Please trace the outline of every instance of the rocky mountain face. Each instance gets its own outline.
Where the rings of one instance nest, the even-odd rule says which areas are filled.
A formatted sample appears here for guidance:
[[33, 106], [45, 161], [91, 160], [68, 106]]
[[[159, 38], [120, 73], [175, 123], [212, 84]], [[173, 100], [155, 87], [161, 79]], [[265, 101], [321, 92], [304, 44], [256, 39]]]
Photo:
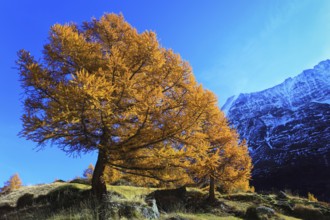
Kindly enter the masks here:
[[230, 97], [225, 104], [222, 109], [226, 114], [231, 125], [237, 129], [242, 139], [246, 139], [254, 163], [253, 184], [257, 190], [284, 189], [292, 189], [303, 195], [308, 192], [314, 193], [320, 199], [330, 201], [330, 60], [322, 61], [312, 69], [306, 70], [294, 78], [290, 78], [278, 85], [263, 91]]

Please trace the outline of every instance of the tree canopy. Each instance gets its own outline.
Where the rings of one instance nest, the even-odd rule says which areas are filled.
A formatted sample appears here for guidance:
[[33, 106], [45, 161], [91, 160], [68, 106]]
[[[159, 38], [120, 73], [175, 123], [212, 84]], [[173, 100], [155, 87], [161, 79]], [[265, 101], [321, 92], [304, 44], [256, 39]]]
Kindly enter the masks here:
[[88, 168], [84, 170], [83, 175], [83, 177], [87, 179], [89, 181], [91, 181], [93, 175], [94, 169], [94, 168], [93, 164], [89, 164]]
[[157, 41], [156, 34], [150, 31], [139, 33], [124, 20], [122, 15], [106, 14], [98, 20], [94, 19], [80, 26], [71, 23], [63, 25], [57, 24], [51, 27], [48, 43], [44, 47], [42, 58], [37, 60], [24, 49], [19, 52], [18, 64], [22, 86], [25, 91], [24, 103], [25, 111], [22, 118], [23, 128], [21, 135], [30, 140], [37, 142], [41, 147], [48, 143], [54, 144], [68, 153], [78, 153], [98, 150], [98, 157], [93, 175], [92, 186], [93, 191], [100, 199], [106, 191], [103, 175], [106, 164], [116, 169], [131, 173], [160, 178], [162, 176], [155, 176], [154, 170], [163, 170], [170, 164], [179, 165], [175, 158], [179, 153], [183, 153], [187, 147], [184, 141], [194, 134], [194, 129], [199, 126], [200, 120], [208, 105], [213, 101], [202, 87], [196, 83], [190, 66], [171, 50], [161, 47]]
[[[106, 181], [110, 182], [122, 175], [136, 175], [164, 182], [179, 181], [186, 183], [194, 179], [208, 179], [210, 183], [210, 197], [214, 197], [214, 181], [220, 181], [224, 184], [240, 181], [248, 181], [251, 168], [251, 161], [244, 143], [239, 144], [236, 132], [229, 127], [223, 113], [219, 110], [215, 96], [196, 82], [189, 64], [171, 50], [163, 48], [159, 43], [154, 32], [146, 31], [140, 33], [126, 22], [122, 15], [106, 14], [99, 19], [94, 19], [79, 26], [72, 23], [63, 25], [57, 24], [51, 27], [48, 42], [45, 46], [41, 58], [36, 60], [28, 51], [20, 50], [17, 61], [22, 86], [24, 90], [24, 103], [25, 111], [22, 117], [23, 125], [22, 136], [38, 143], [40, 147], [50, 143], [71, 154], [98, 151], [98, 156], [92, 179], [92, 193], [101, 200], [106, 192]], [[137, 183], [145, 180], [135, 179]]]
[[[209, 183], [209, 200], [215, 200], [215, 185], [221, 185], [222, 189], [226, 191], [229, 191], [236, 188], [242, 188], [246, 191], [249, 187], [249, 182], [251, 174], [252, 164], [245, 141], [240, 141], [237, 132], [229, 126], [223, 112], [218, 107], [216, 102], [214, 102], [208, 106], [204, 114], [199, 132], [202, 142], [199, 148], [200, 153], [195, 155], [196, 162], [192, 166], [193, 175], [197, 177], [199, 181]], [[216, 100], [215, 96], [213, 99]]]
[[22, 186], [22, 182], [17, 172], [16, 174], [12, 175], [9, 180], [5, 182], [3, 187], [1, 189], [0, 187], [0, 192], [7, 192], [12, 191], [18, 189]]

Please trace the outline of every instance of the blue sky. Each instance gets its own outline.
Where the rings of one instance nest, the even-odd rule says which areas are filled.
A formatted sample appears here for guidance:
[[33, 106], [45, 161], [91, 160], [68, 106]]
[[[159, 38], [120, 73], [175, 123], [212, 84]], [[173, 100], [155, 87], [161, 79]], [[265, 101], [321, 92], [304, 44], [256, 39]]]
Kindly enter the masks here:
[[47, 41], [47, 36], [50, 26], [56, 23], [74, 22], [78, 24], [93, 17], [99, 18], [106, 12], [123, 13], [125, 19], [140, 31], [151, 30], [156, 32], [162, 45], [177, 52], [192, 65], [197, 80], [205, 87], [216, 93], [219, 99], [219, 105], [223, 105], [226, 99], [235, 94], [257, 91], [268, 88], [298, 74], [305, 69], [311, 68], [319, 62], [330, 58], [330, 0], [216, 0], [212, 1], [166, 0], [161, 1], [147, 0], [134, 1], [122, 0], [58, 0], [54, 1], [36, 0], [11, 0], [0, 2], [1, 31], [0, 36], [0, 96], [1, 100], [0, 119], [0, 186], [14, 173], [19, 173], [24, 184], [48, 183], [57, 178], [66, 180], [79, 176], [88, 165], [95, 162], [96, 154], [93, 153], [74, 158], [68, 156], [53, 146], [37, 152], [35, 144], [17, 136], [21, 128], [22, 105], [20, 99], [22, 91], [15, 66], [16, 52], [23, 48], [30, 51], [35, 57], [40, 57], [42, 47]]

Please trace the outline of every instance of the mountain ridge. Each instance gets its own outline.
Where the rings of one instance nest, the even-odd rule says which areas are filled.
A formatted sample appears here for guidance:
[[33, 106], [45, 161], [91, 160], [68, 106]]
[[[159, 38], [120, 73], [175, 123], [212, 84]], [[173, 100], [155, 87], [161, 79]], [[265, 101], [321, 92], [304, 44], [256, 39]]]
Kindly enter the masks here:
[[[320, 72], [321, 70], [324, 75], [327, 75], [328, 78], [323, 77], [327, 82], [328, 86], [330, 83], [330, 59], [326, 59], [328, 60], [321, 61], [319, 64], [315, 65], [313, 69], [309, 69], [305, 70], [301, 73], [298, 75], [294, 77], [290, 77], [286, 79], [281, 83], [272, 87], [260, 91], [248, 93], [241, 93], [238, 95], [234, 95], [228, 98], [224, 105], [223, 105], [222, 109], [224, 112], [228, 112], [228, 111], [232, 106], [240, 97], [248, 95], [253, 96], [253, 95], [261, 93], [270, 91], [276, 89], [281, 86], [286, 85], [287, 88], [292, 85], [295, 81], [303, 75], [308, 75], [313, 72], [316, 71]], [[285, 92], [289, 93], [289, 90]], [[322, 71], [322, 70], [326, 70], [327, 71]]]
[[[253, 182], [261, 189], [265, 189], [273, 187], [282, 189], [286, 187], [295, 188], [294, 185], [299, 185], [298, 180], [303, 181], [303, 176], [307, 171], [304, 173], [301, 169], [311, 170], [307, 177], [320, 181], [317, 186], [300, 186], [297, 190], [304, 193], [311, 189], [320, 196], [325, 196], [330, 201], [330, 178], [323, 177], [330, 171], [330, 80], [330, 60], [325, 60], [316, 65], [313, 69], [306, 70], [294, 77], [287, 79], [282, 83], [267, 89], [258, 92], [248, 93], [243, 93], [237, 96], [230, 97], [224, 105], [222, 109], [225, 113], [229, 121], [230, 125], [236, 128], [242, 139], [246, 139], [248, 144], [255, 168], [253, 172]], [[312, 172], [314, 169], [321, 170], [319, 176]], [[269, 186], [265, 188], [262, 184]], [[293, 176], [297, 179], [293, 180]]]

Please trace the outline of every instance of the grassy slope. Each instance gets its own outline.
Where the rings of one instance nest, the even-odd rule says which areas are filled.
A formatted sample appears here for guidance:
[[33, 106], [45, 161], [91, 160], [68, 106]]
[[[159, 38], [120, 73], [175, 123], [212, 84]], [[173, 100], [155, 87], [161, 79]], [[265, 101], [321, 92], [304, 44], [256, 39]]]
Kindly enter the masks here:
[[9, 204], [11, 206], [15, 206], [18, 199], [25, 194], [29, 193], [34, 195], [34, 197], [37, 197], [41, 195], [46, 195], [50, 192], [61, 187], [68, 185], [70, 185], [78, 189], [82, 189], [82, 190], [90, 188], [89, 186], [83, 184], [71, 183], [65, 183], [57, 182], [55, 183], [48, 184], [44, 184], [29, 186], [24, 186], [8, 194], [2, 195], [0, 195], [0, 207], [5, 204]]
[[[193, 220], [202, 219], [208, 220], [223, 219], [242, 219], [248, 207], [253, 207], [264, 206], [273, 208], [276, 212], [276, 215], [268, 219], [282, 219], [286, 220], [303, 219], [313, 219], [313, 216], [319, 218], [319, 214], [330, 213], [330, 209], [329, 204], [309, 201], [307, 199], [291, 196], [286, 199], [279, 199], [274, 195], [263, 195], [252, 193], [246, 193], [226, 195], [217, 194], [218, 204], [209, 206], [204, 200], [207, 197], [206, 192], [198, 189], [190, 188], [188, 192], [192, 199], [193, 203], [202, 204], [203, 208], [197, 210], [193, 210], [186, 207], [180, 206], [168, 213], [161, 213], [161, 219], [167, 219], [172, 217], [179, 216], [184, 219], [189, 219]], [[90, 186], [74, 183], [52, 183], [33, 186], [26, 186], [21, 188], [6, 195], [0, 195], [0, 207], [9, 206], [14, 207], [20, 197], [28, 193], [34, 196], [32, 198], [41, 198], [49, 195], [50, 200], [39, 200], [46, 201], [45, 208], [40, 209], [39, 205], [34, 204], [29, 207], [23, 207], [19, 209], [12, 210], [8, 212], [11, 219], [49, 219], [53, 220], [60, 219], [93, 219], [95, 214], [92, 209], [91, 201], [82, 201], [79, 196], [75, 201], [79, 201], [79, 208], [68, 208], [70, 209], [60, 208], [50, 215], [49, 212], [53, 211], [53, 207], [48, 204], [55, 200], [58, 201], [61, 197], [65, 200], [66, 196], [71, 193], [77, 193], [85, 192]], [[112, 195], [112, 201], [125, 204], [128, 203], [144, 203], [145, 196], [157, 189], [150, 188], [126, 186], [108, 186], [108, 190]], [[284, 210], [287, 206], [292, 207], [293, 212]], [[300, 216], [305, 216], [306, 214], [307, 218]], [[126, 219], [122, 217], [118, 219]]]

